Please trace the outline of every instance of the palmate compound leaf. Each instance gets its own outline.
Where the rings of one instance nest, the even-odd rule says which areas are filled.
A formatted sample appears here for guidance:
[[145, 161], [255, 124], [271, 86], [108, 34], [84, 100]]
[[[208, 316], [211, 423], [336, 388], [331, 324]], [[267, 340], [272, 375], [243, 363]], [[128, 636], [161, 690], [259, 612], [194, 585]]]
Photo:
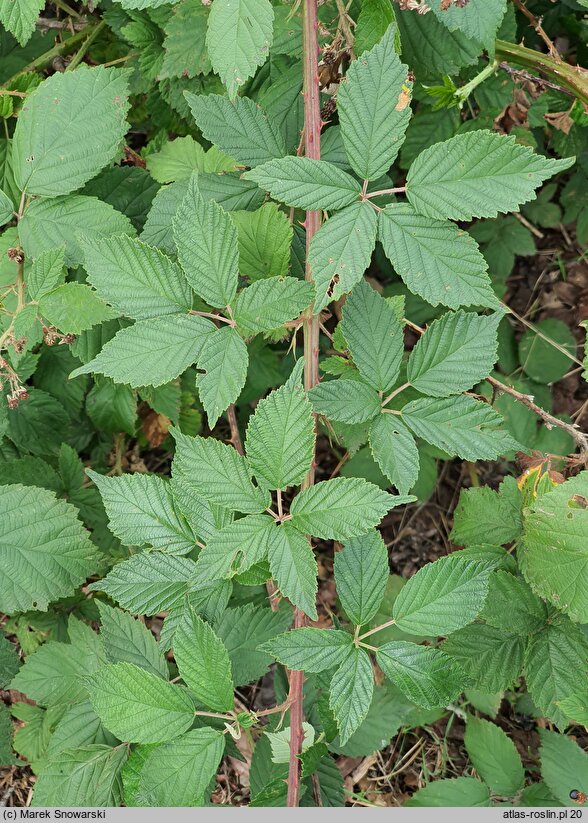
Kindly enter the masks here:
[[433, 220], [420, 214], [408, 203], [390, 205], [380, 212], [378, 224], [378, 235], [385, 253], [408, 288], [434, 306], [441, 304], [454, 309], [471, 305], [498, 308], [498, 303], [487, 272], [488, 266], [475, 241], [468, 233], [446, 220]]
[[512, 450], [519, 451], [525, 449], [504, 430], [504, 419], [490, 405], [467, 396], [436, 399], [424, 398], [409, 402], [402, 408], [402, 417], [404, 421], [417, 436], [451, 454], [455, 454], [466, 460], [492, 460]]
[[123, 235], [105, 238], [92, 238], [81, 235], [78, 240], [84, 255], [84, 264], [89, 280], [101, 298], [127, 316], [137, 321], [190, 310], [194, 296], [181, 268], [159, 250], [128, 236]]
[[490, 568], [486, 562], [464, 559], [456, 555], [450, 555], [427, 565], [417, 572], [405, 585], [395, 601], [393, 609], [393, 617], [398, 628], [405, 632], [427, 636], [448, 635], [472, 622], [483, 608], [488, 592]]
[[298, 385], [290, 386], [286, 385], [270, 393], [256, 405], [255, 413], [249, 419], [245, 444], [248, 463], [257, 479], [270, 489], [285, 489], [290, 486], [299, 485], [312, 465], [315, 442], [315, 428], [311, 405], [302, 387]]
[[214, 200], [206, 201], [198, 189], [198, 178], [194, 174], [190, 179], [187, 192], [173, 220], [173, 232], [179, 259], [188, 281], [197, 293], [210, 305], [219, 308], [223, 308], [230, 304], [236, 293], [238, 277], [238, 255], [237, 230], [229, 215]]
[[185, 96], [195, 121], [205, 138], [240, 163], [251, 168], [274, 159], [283, 157], [286, 153], [283, 137], [259, 105], [248, 97], [238, 97], [231, 101], [227, 97], [213, 94], [203, 95], [195, 95], [186, 91]]
[[374, 529], [354, 539], [346, 541], [343, 550], [335, 554], [334, 571], [337, 590], [344, 612], [355, 625], [367, 624], [377, 612], [382, 602], [385, 593], [389, 575], [388, 552], [385, 544], [379, 532]]
[[176, 441], [176, 450], [172, 466], [172, 475], [182, 480], [183, 484], [197, 495], [214, 504], [227, 509], [248, 513], [260, 513], [270, 504], [270, 495], [252, 484], [248, 462], [230, 445], [224, 444], [213, 438], [191, 437], [183, 434], [177, 429], [170, 430]]
[[517, 143], [514, 135], [506, 136], [484, 130], [476, 131], [457, 135], [444, 142], [436, 144], [422, 151], [410, 168], [406, 184], [407, 197], [417, 212], [423, 216], [444, 220], [470, 220], [474, 217], [496, 217], [499, 212], [505, 213], [517, 210], [520, 205], [536, 198], [535, 189], [555, 173], [569, 168], [575, 161], [574, 157], [556, 160], [534, 153], [532, 149]]
[[498, 725], [484, 719], [472, 716], [468, 716], [464, 741], [465, 746], [471, 761], [478, 774], [496, 795], [512, 797], [523, 788], [525, 775], [522, 762], [514, 743]]
[[106, 728], [122, 741], [140, 743], [156, 743], [170, 740], [186, 731], [192, 725], [194, 717], [194, 704], [185, 688], [165, 681], [160, 677], [130, 663], [122, 662], [104, 666], [86, 679], [92, 705]]
[[242, 338], [234, 328], [226, 326], [215, 331], [206, 339], [199, 356], [197, 367], [205, 372], [197, 375], [196, 384], [201, 402], [207, 414], [210, 429], [214, 428], [219, 418], [229, 405], [238, 399], [246, 380], [249, 361], [247, 348]]
[[40, 773], [35, 783], [32, 807], [55, 807], [59, 806], [78, 807], [115, 807], [120, 805], [122, 792], [121, 770], [128, 756], [128, 747], [124, 745], [113, 747], [101, 744], [90, 744], [78, 748], [65, 750], [50, 758]]
[[109, 606], [98, 599], [96, 602], [100, 613], [100, 639], [106, 655], [110, 663], [125, 662], [132, 663], [168, 681], [169, 677], [168, 666], [161, 649], [153, 634], [145, 624], [132, 616], [127, 612]]
[[174, 380], [198, 359], [208, 337], [216, 331], [215, 325], [205, 318], [186, 314], [176, 314], [139, 321], [133, 325], [122, 329], [106, 344], [95, 358], [72, 372], [69, 378], [88, 373], [103, 374], [118, 383], [128, 384], [132, 387], [159, 386]]
[[283, 633], [262, 644], [260, 648], [290, 669], [316, 673], [328, 670], [340, 665], [346, 660], [353, 646], [353, 635], [343, 631], [328, 629], [300, 628]]
[[162, 611], [168, 611], [182, 601], [185, 594], [195, 587], [198, 579], [195, 561], [189, 558], [171, 555], [160, 552], [134, 554], [129, 559], [116, 564], [106, 577], [90, 585], [90, 590], [104, 592], [122, 607], [135, 614], [152, 615]]
[[342, 330], [354, 362], [364, 380], [376, 390], [386, 392], [393, 387], [397, 379], [404, 349], [404, 339], [402, 327], [387, 301], [366, 282], [362, 281], [355, 286], [351, 294], [347, 299], [343, 311]]
[[383, 473], [398, 490], [402, 494], [407, 494], [417, 481], [420, 463], [418, 449], [414, 438], [409, 430], [396, 415], [383, 413], [376, 417], [370, 428], [369, 437], [369, 443], [373, 456]]
[[44, 81], [27, 98], [20, 112], [13, 140], [13, 159], [15, 180], [19, 189], [29, 194], [51, 197], [67, 194], [78, 189], [105, 167], [113, 159], [128, 128], [126, 117], [129, 106], [128, 102], [127, 71], [115, 68], [91, 67], [82, 64], [74, 72], [56, 73]]
[[388, 171], [399, 151], [411, 115], [410, 100], [411, 84], [408, 80], [408, 67], [402, 64], [395, 50], [395, 26], [391, 26], [378, 44], [351, 64], [339, 89], [337, 97], [337, 107], [343, 140], [349, 161], [354, 171], [363, 179], [376, 180]]
[[381, 410], [381, 398], [375, 389], [358, 380], [340, 378], [336, 380], [324, 381], [311, 389], [309, 395], [314, 411], [332, 420], [348, 424], [361, 423], [371, 419], [380, 414]]
[[243, 174], [244, 179], [253, 181], [270, 193], [273, 198], [289, 206], [319, 210], [341, 209], [358, 199], [361, 192], [361, 184], [344, 171], [327, 162], [304, 157], [286, 157], [267, 162]]
[[219, 75], [228, 92], [230, 98], [234, 98], [240, 86], [244, 84], [267, 59], [273, 38], [274, 10], [269, 0], [222, 0], [216, 7], [213, 3], [209, 17], [206, 44], [214, 72]]
[[518, 553], [523, 574], [538, 595], [545, 598], [576, 621], [582, 623], [588, 622], [588, 510], [583, 507], [582, 502], [588, 495], [588, 472], [583, 472], [536, 499], [524, 512], [524, 521], [522, 546]]
[[372, 701], [374, 684], [372, 665], [369, 656], [364, 649], [352, 647], [351, 651], [335, 673], [330, 684], [329, 702], [330, 708], [334, 715], [338, 726], [340, 742], [343, 746], [361, 724], [367, 714]]
[[271, 277], [266, 280], [259, 280], [241, 291], [237, 296], [233, 305], [233, 316], [238, 329], [247, 337], [262, 332], [278, 328], [291, 320], [295, 320], [312, 300], [313, 292], [311, 284], [293, 277]]
[[174, 554], [186, 554], [195, 548], [196, 540], [185, 518], [175, 503], [169, 483], [159, 476], [136, 473], [113, 477], [104, 476], [88, 469], [87, 473], [96, 485], [100, 492], [109, 521], [109, 530], [127, 546], [142, 546], [147, 545]]
[[206, 727], [191, 730], [177, 739], [156, 748], [148, 755], [140, 774], [138, 795], [143, 805], [153, 807], [184, 807], [204, 805], [204, 795], [215, 775], [225, 748], [225, 736], [221, 731]]
[[586, 679], [588, 675], [588, 642], [582, 631], [565, 616], [560, 616], [545, 626], [543, 630], [532, 635], [525, 654], [525, 678], [529, 692], [539, 710], [563, 732], [573, 718], [567, 717], [560, 706], [560, 701], [582, 692], [586, 687]]
[[378, 524], [382, 518], [391, 508], [411, 502], [416, 498], [409, 496], [393, 496], [361, 478], [334, 478], [317, 484], [300, 492], [291, 504], [292, 525], [301, 531], [323, 539], [344, 540], [359, 536]]
[[301, 609], [313, 620], [317, 619], [316, 601], [318, 568], [311, 545], [307, 537], [292, 526], [291, 522], [285, 522], [271, 534], [271, 539], [268, 546], [268, 556], [271, 574], [283, 595], [287, 597], [291, 603]]
[[407, 379], [413, 387], [424, 394], [436, 397], [445, 397], [468, 390], [491, 372], [498, 355], [497, 327], [503, 315], [497, 312], [489, 316], [483, 316], [461, 310], [454, 313], [448, 313], [433, 322], [416, 344], [409, 357], [407, 368]]
[[376, 212], [369, 203], [364, 201], [353, 203], [330, 217], [313, 236], [309, 251], [308, 262], [316, 289], [315, 312], [320, 312], [330, 301], [338, 299], [353, 288], [361, 279], [370, 262], [375, 245], [377, 229], [377, 219]]
[[200, 553], [197, 560], [198, 579], [202, 582], [218, 580], [230, 575], [241, 574], [266, 557], [274, 530], [278, 528], [274, 520], [267, 514], [252, 514], [237, 520], [216, 531], [207, 541], [205, 547]]
[[226, 648], [210, 626], [193, 609], [187, 609], [176, 630], [173, 641], [174, 655], [180, 673], [184, 681], [199, 702], [209, 709], [220, 712], [232, 711], [234, 704], [234, 688], [230, 660]]
[[3, 515], [0, 521], [0, 570], [2, 577], [0, 608], [5, 613], [21, 612], [36, 609], [45, 611], [50, 602], [73, 594], [75, 589], [96, 571], [101, 561], [100, 555], [78, 518], [78, 511], [74, 506], [58, 498], [49, 490], [16, 484], [0, 486], [0, 507]]
[[404, 641], [393, 641], [380, 646], [376, 655], [378, 664], [386, 676], [414, 703], [427, 709], [446, 706], [458, 697], [463, 690], [466, 680], [465, 674], [457, 662], [441, 650]]

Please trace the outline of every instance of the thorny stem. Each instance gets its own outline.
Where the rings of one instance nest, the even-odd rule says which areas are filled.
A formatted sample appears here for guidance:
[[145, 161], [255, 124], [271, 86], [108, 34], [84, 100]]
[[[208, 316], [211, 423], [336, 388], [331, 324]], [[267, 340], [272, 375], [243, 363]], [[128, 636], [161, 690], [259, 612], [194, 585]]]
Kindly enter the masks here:
[[103, 20], [92, 30], [85, 41], [70, 62], [66, 70], [67, 71], [74, 70], [80, 64], [91, 45], [106, 27], [106, 21]]
[[3, 83], [2, 88], [9, 88], [16, 79], [20, 75], [41, 69], [50, 63], [56, 57], [66, 54], [74, 49], [80, 43], [87, 39], [89, 32], [94, 28], [94, 24], [89, 24], [86, 28], [64, 41], [56, 44], [53, 48], [36, 58], [26, 66], [21, 68], [18, 72]]
[[[321, 124], [318, 64], [318, 33], [317, 0], [303, 0], [304, 104], [304, 133], [305, 155], [312, 159], [320, 159], [320, 140]], [[298, 807], [300, 787], [300, 755], [303, 739], [303, 694], [304, 672], [291, 670], [288, 701], [290, 702], [290, 750], [287, 801], [287, 807]], [[304, 346], [304, 386], [307, 391], [319, 382], [318, 364], [319, 344], [319, 316], [313, 314], [312, 306], [305, 314], [303, 326]], [[320, 225], [321, 211], [307, 211], [305, 223], [306, 233], [306, 264], [305, 279], [312, 283], [312, 274], [308, 261], [308, 254], [311, 241]], [[293, 626], [298, 629], [306, 624], [305, 613], [296, 607]], [[314, 462], [302, 483], [302, 489], [313, 486], [315, 473]]]

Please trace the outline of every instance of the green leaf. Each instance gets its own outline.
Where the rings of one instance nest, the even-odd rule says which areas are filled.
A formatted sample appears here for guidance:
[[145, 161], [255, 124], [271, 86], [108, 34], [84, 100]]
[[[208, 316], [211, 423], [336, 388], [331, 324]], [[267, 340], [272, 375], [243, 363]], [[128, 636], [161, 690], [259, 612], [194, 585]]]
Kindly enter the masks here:
[[8, 684], [17, 673], [20, 667], [20, 660], [18, 656], [16, 646], [7, 640], [4, 634], [0, 633], [0, 688], [5, 689]]
[[513, 686], [521, 672], [526, 642], [526, 638], [518, 634], [512, 634], [488, 625], [480, 624], [473, 624], [456, 632], [443, 643], [442, 650], [458, 661], [466, 673], [472, 677], [475, 687], [491, 692], [503, 691]]
[[107, 378], [97, 377], [94, 385], [86, 397], [86, 411], [90, 419], [98, 429], [115, 433], [126, 432], [133, 437], [136, 431], [137, 403], [136, 395], [128, 385], [118, 384]]
[[493, 52], [495, 39], [506, 10], [507, 5], [506, 0], [472, 0], [461, 8], [452, 4], [446, 9], [440, 8], [440, 0], [435, 0], [431, 5], [431, 9], [439, 21], [450, 31], [460, 30], [468, 37], [480, 43], [486, 49]]
[[562, 731], [569, 724], [569, 720], [564, 714], [559, 706], [559, 702], [585, 689], [588, 666], [588, 642], [580, 629], [566, 618], [562, 616], [548, 625], [540, 632], [532, 635], [527, 650], [525, 660], [525, 676], [529, 692], [540, 711], [553, 722]]
[[334, 675], [331, 681], [329, 699], [329, 705], [335, 717], [339, 731], [339, 736], [341, 744], [345, 743], [357, 729], [365, 718], [371, 704], [374, 686], [372, 665], [369, 657], [365, 650], [354, 647]]
[[278, 276], [255, 282], [240, 292], [233, 303], [233, 316], [238, 328], [244, 335], [249, 336], [279, 328], [288, 321], [297, 319], [300, 314], [312, 301], [313, 291], [311, 284], [292, 277], [284, 277]]
[[466, 460], [492, 460], [512, 450], [521, 450], [521, 446], [504, 429], [504, 420], [490, 405], [467, 396], [461, 396], [442, 399], [433, 399], [425, 398], [412, 401], [405, 405], [402, 410], [403, 419], [416, 435], [431, 444], [451, 454], [455, 454]]
[[205, 727], [191, 730], [178, 739], [158, 747], [149, 754], [141, 771], [138, 792], [142, 805], [153, 807], [180, 807], [204, 805], [204, 795], [215, 775], [225, 748], [225, 738], [222, 733], [212, 728]]
[[417, 213], [410, 204], [394, 204], [386, 207], [379, 215], [378, 233], [385, 253], [408, 288], [434, 306], [442, 304], [454, 309], [462, 305], [473, 305], [494, 308], [499, 307], [487, 271], [487, 264], [472, 237], [455, 225], [445, 220], [432, 220]]
[[95, 744], [61, 752], [49, 760], [39, 775], [35, 783], [32, 805], [36, 807], [55, 807], [63, 805], [70, 807], [115, 807], [120, 805], [122, 791], [121, 770], [128, 755], [128, 748], [122, 744], [114, 748], [105, 745]]
[[194, 549], [196, 541], [186, 520], [175, 503], [169, 482], [158, 476], [136, 473], [113, 477], [104, 476], [88, 469], [87, 474], [97, 486], [102, 498], [112, 533], [128, 546], [142, 546], [147, 545], [174, 554], [186, 554]]
[[198, 191], [197, 178], [193, 176], [190, 180], [188, 190], [173, 220], [173, 229], [179, 260], [190, 284], [201, 297], [212, 306], [222, 308], [230, 304], [236, 294], [238, 275], [238, 262], [237, 231], [229, 215], [214, 201], [206, 201]]
[[495, 491], [487, 486], [463, 490], [460, 495], [459, 501], [454, 513], [454, 523], [450, 538], [457, 545], [477, 545], [485, 542], [496, 545], [507, 544], [519, 536], [522, 529], [521, 509], [523, 498], [514, 477], [506, 477], [500, 485], [499, 491]]
[[212, 438], [191, 437], [181, 434], [178, 429], [173, 429], [172, 433], [176, 441], [176, 451], [172, 467], [173, 477], [178, 476], [191, 491], [212, 503], [221, 507], [246, 513], [261, 513], [269, 504], [269, 494], [264, 492], [252, 483], [247, 462], [232, 446], [224, 444]]
[[234, 706], [233, 686], [231, 666], [227, 650], [208, 623], [204, 622], [193, 609], [185, 611], [183, 619], [177, 627], [174, 637], [174, 655], [181, 675], [186, 684], [196, 697], [197, 701], [213, 711], [226, 712], [231, 711]]
[[226, 0], [212, 7], [209, 17], [206, 44], [214, 72], [219, 75], [228, 92], [230, 98], [234, 98], [239, 88], [254, 74], [257, 67], [263, 64], [268, 56], [273, 37], [273, 26], [274, 12], [270, 0]]
[[588, 472], [583, 472], [538, 498], [525, 510], [522, 549], [519, 554], [519, 560], [524, 576], [538, 595], [545, 598], [580, 624], [588, 621], [588, 511], [582, 504], [588, 493]]
[[376, 655], [378, 664], [386, 676], [413, 702], [427, 709], [446, 706], [458, 697], [463, 689], [466, 678], [463, 671], [455, 661], [441, 650], [404, 641], [394, 641], [380, 646]]
[[413, 387], [424, 394], [436, 397], [445, 397], [468, 390], [491, 372], [497, 357], [497, 327], [502, 315], [497, 312], [489, 316], [483, 316], [468, 312], [460, 311], [446, 314], [431, 324], [412, 350], [407, 364], [407, 379]]
[[521, 204], [535, 199], [535, 189], [555, 173], [569, 168], [574, 162], [573, 158], [555, 160], [534, 153], [531, 148], [517, 143], [514, 135], [504, 136], [483, 129], [474, 132], [459, 134], [444, 142], [425, 149], [412, 164], [407, 177], [406, 194], [418, 214], [437, 219], [470, 220], [474, 217], [494, 217], [500, 212], [516, 211]]
[[41, 83], [27, 98], [20, 112], [13, 140], [13, 155], [15, 181], [20, 190], [32, 195], [53, 197], [70, 193], [81, 187], [114, 159], [128, 127], [126, 116], [128, 109], [127, 71], [115, 68], [96, 67], [91, 68], [82, 63], [74, 72], [56, 73]]
[[256, 477], [271, 489], [285, 489], [290, 486], [299, 485], [311, 467], [315, 443], [315, 432], [311, 406], [301, 386], [291, 386], [286, 385], [270, 393], [257, 404], [254, 414], [250, 417], [247, 429], [246, 448], [248, 463]]
[[169, 679], [168, 666], [161, 650], [154, 636], [144, 623], [119, 609], [113, 608], [98, 600], [97, 603], [100, 614], [100, 637], [106, 656], [111, 663], [126, 662], [133, 664], [165, 679]]
[[165, 24], [165, 39], [163, 45], [165, 54], [159, 75], [160, 79], [175, 77], [192, 77], [202, 74], [208, 74], [211, 68], [205, 45], [208, 18], [210, 7], [205, 6], [198, 0], [186, 0], [173, 7], [171, 15]]
[[165, 143], [161, 150], [148, 155], [146, 163], [150, 173], [158, 182], [165, 183], [181, 180], [188, 180], [193, 172], [216, 173], [234, 171], [236, 167], [234, 159], [223, 153], [213, 146], [207, 151], [189, 135]]
[[541, 774], [549, 789], [558, 801], [565, 806], [588, 806], [588, 800], [581, 803], [570, 798], [570, 792], [574, 790], [583, 792], [586, 796], [588, 767], [588, 754], [571, 738], [542, 728], [539, 732], [541, 743], [540, 749], [541, 767]]
[[77, 509], [44, 489], [19, 485], [0, 486], [0, 507], [3, 513], [0, 524], [0, 569], [3, 579], [0, 608], [3, 612], [10, 613], [34, 609], [46, 611], [49, 603], [63, 597], [67, 597], [97, 569], [100, 561], [99, 554], [77, 516]]
[[399, 37], [398, 28], [395, 22], [394, 12], [391, 5], [385, 0], [363, 0], [354, 33], [355, 37], [354, 50], [357, 56], [362, 55], [364, 51], [371, 49], [379, 42], [389, 28], [394, 29], [394, 43], [397, 47]]
[[309, 251], [308, 262], [316, 289], [315, 312], [320, 312], [330, 302], [339, 298], [359, 283], [370, 262], [375, 245], [377, 228], [377, 217], [375, 211], [368, 202], [356, 202], [330, 217], [313, 236]]
[[199, 355], [198, 367], [206, 373], [197, 375], [196, 384], [200, 398], [208, 417], [209, 428], [213, 429], [221, 415], [229, 405], [237, 400], [245, 384], [249, 360], [246, 346], [242, 339], [234, 328], [226, 326], [216, 330], [206, 340]]
[[516, 795], [524, 785], [524, 768], [517, 750], [513, 742], [500, 727], [493, 723], [470, 715], [467, 720], [464, 742], [468, 754], [473, 765], [481, 779], [486, 783], [494, 794], [509, 797]]
[[316, 601], [318, 568], [309, 539], [292, 527], [291, 523], [285, 522], [272, 535], [272, 539], [268, 547], [268, 557], [272, 576], [283, 595], [289, 599], [293, 605], [301, 609], [313, 620], [317, 620]]
[[490, 575], [488, 597], [481, 615], [487, 623], [510, 632], [526, 635], [534, 632], [543, 627], [547, 619], [547, 610], [545, 605], [532, 591], [528, 585], [521, 578], [517, 578], [505, 571], [498, 570]]
[[19, 223], [19, 236], [27, 258], [36, 258], [44, 253], [65, 245], [65, 265], [72, 267], [83, 264], [83, 253], [77, 240], [77, 232], [83, 233], [87, 237], [98, 238], [124, 234], [134, 235], [135, 231], [129, 219], [107, 203], [96, 198], [82, 195], [69, 195], [67, 196], [33, 200], [28, 207]]
[[32, 300], [37, 300], [58, 286], [59, 281], [63, 279], [64, 271], [64, 267], [65, 247], [57, 247], [38, 256], [34, 259], [27, 278], [26, 287], [28, 296]]
[[473, 621], [482, 609], [488, 592], [488, 579], [490, 571], [487, 563], [473, 561], [450, 555], [428, 564], [417, 572], [405, 585], [394, 604], [393, 614], [397, 627], [403, 631], [429, 636], [446, 635], [451, 633]]
[[343, 550], [335, 554], [334, 571], [337, 590], [344, 612], [355, 625], [367, 624], [377, 612], [383, 600], [389, 575], [388, 554], [386, 546], [379, 532], [372, 530], [361, 536], [346, 542]]
[[244, 174], [244, 179], [253, 181], [270, 193], [273, 198], [291, 206], [307, 209], [322, 210], [340, 209], [350, 204], [359, 197], [361, 190], [359, 182], [340, 169], [327, 162], [304, 157], [286, 157], [267, 162]]
[[292, 621], [291, 609], [283, 605], [276, 611], [251, 603], [226, 610], [215, 624], [215, 631], [228, 651], [231, 662], [234, 682], [237, 687], [257, 680], [265, 674], [272, 661], [270, 654], [264, 651], [261, 646], [285, 630]]
[[52, 757], [64, 751], [95, 744], [114, 745], [118, 742], [102, 725], [100, 720], [95, 713], [89, 699], [71, 706], [66, 710], [50, 738], [47, 753]]
[[78, 334], [109, 319], [113, 319], [118, 315], [102, 301], [93, 289], [86, 285], [73, 282], [69, 282], [41, 296], [39, 300], [39, 312], [52, 325], [67, 334]]
[[408, 67], [402, 64], [395, 50], [395, 26], [391, 26], [378, 44], [351, 64], [337, 94], [337, 107], [343, 140], [349, 161], [354, 171], [363, 179], [376, 180], [389, 170], [398, 153], [411, 115], [410, 100], [411, 83], [408, 79]]
[[[577, 342], [568, 325], [557, 318], [547, 318], [537, 323], [534, 329], [527, 329], [519, 341], [519, 358], [522, 369], [528, 376], [537, 382], [544, 384], [555, 382], [561, 379], [572, 366], [572, 361], [565, 351], [575, 358], [577, 347]], [[539, 337], [540, 333], [546, 337]]]
[[269, 545], [277, 526], [272, 518], [264, 514], [254, 514], [239, 519], [219, 530], [208, 539], [205, 547], [198, 556], [197, 569], [200, 581], [212, 581], [242, 573], [267, 556]]
[[79, 242], [84, 254], [84, 266], [87, 272], [89, 281], [95, 288], [101, 298], [127, 316], [137, 320], [142, 320], [191, 310], [193, 297], [192, 292], [180, 267], [158, 250], [133, 238], [124, 235], [100, 239], [80, 237]]
[[356, 380], [342, 379], [328, 381], [318, 384], [310, 390], [309, 395], [314, 411], [332, 420], [350, 424], [364, 422], [373, 418], [381, 412], [381, 399], [376, 390], [365, 384]]
[[397, 416], [386, 414], [380, 414], [374, 421], [371, 427], [369, 435], [369, 442], [373, 456], [385, 475], [401, 494], [407, 494], [416, 484], [419, 473], [419, 453], [414, 438], [410, 432]]
[[430, 783], [415, 793], [404, 805], [410, 807], [485, 807], [490, 806], [490, 792], [488, 787], [481, 781], [475, 778], [463, 777], [442, 779]]
[[0, 22], [7, 31], [13, 34], [23, 48], [31, 38], [35, 30], [36, 23], [40, 13], [44, 7], [42, 0], [0, 0]]
[[217, 330], [212, 322], [199, 316], [177, 314], [140, 321], [131, 326], [121, 329], [103, 348], [97, 357], [72, 372], [70, 378], [83, 374], [96, 372], [110, 377], [117, 383], [125, 383], [132, 387], [159, 386], [174, 380], [198, 359], [208, 337]]
[[375, 485], [360, 478], [334, 478], [317, 484], [300, 492], [293, 500], [290, 509], [292, 524], [301, 531], [323, 539], [344, 540], [361, 535], [378, 524], [382, 518], [392, 507], [410, 502], [413, 498], [391, 495], [381, 490]]
[[394, 386], [398, 376], [404, 348], [404, 339], [402, 327], [387, 301], [366, 282], [362, 281], [354, 288], [343, 309], [342, 330], [354, 362], [365, 381], [378, 391], [387, 392]]
[[292, 670], [303, 670], [307, 672], [316, 673], [328, 670], [343, 664], [348, 658], [353, 647], [353, 638], [349, 633], [339, 630], [308, 628], [299, 628], [284, 633], [261, 645], [261, 649]]
[[122, 607], [136, 614], [154, 615], [161, 611], [166, 611], [178, 604], [197, 579], [196, 564], [192, 559], [157, 552], [136, 554], [115, 566], [105, 578], [91, 585], [90, 590], [104, 592]]
[[232, 219], [237, 227], [239, 246], [239, 263], [240, 273], [254, 281], [274, 276], [284, 276], [288, 273], [293, 233], [292, 225], [285, 214], [273, 203], [266, 203], [259, 210], [233, 212]]
[[14, 207], [12, 201], [5, 192], [0, 189], [0, 226], [2, 226], [9, 222], [13, 217]]
[[194, 706], [186, 689], [166, 681], [158, 676], [127, 662], [105, 665], [86, 679], [93, 707], [105, 726], [122, 741], [144, 743], [165, 742], [181, 734], [191, 726], [194, 718]]
[[286, 148], [281, 134], [259, 105], [247, 97], [241, 97], [231, 100], [224, 96], [212, 94], [196, 95], [186, 91], [185, 96], [195, 121], [205, 138], [242, 164], [251, 168], [274, 159], [283, 157], [286, 153]]

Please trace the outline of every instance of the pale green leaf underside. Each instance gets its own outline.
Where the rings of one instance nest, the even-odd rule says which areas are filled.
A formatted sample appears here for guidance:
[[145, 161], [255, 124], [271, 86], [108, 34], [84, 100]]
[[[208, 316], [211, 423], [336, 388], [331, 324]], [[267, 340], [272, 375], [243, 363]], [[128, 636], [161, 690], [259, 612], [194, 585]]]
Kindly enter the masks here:
[[7, 613], [26, 611], [33, 609], [46, 610], [50, 602], [73, 594], [76, 587], [95, 571], [100, 562], [100, 555], [77, 516], [77, 509], [70, 504], [58, 499], [52, 492], [31, 486], [7, 485], [0, 487], [2, 517], [0, 521], [0, 570], [2, 577], [2, 588], [0, 596], [0, 609]]
[[380, 213], [378, 232], [385, 253], [409, 289], [434, 306], [441, 304], [455, 309], [461, 306], [476, 305], [497, 308], [498, 304], [487, 271], [487, 265], [474, 239], [464, 231], [448, 221], [431, 219], [418, 214], [409, 203], [389, 205]]
[[19, 116], [13, 142], [14, 175], [18, 187], [30, 194], [53, 197], [77, 190], [105, 167], [114, 157], [127, 130], [126, 116], [128, 109], [127, 71], [115, 68], [89, 67], [82, 63], [74, 72], [53, 74], [28, 96]]
[[555, 173], [569, 168], [575, 158], [556, 160], [534, 153], [532, 149], [516, 142], [514, 135], [506, 136], [484, 130], [456, 135], [448, 140], [425, 149], [412, 164], [407, 177], [406, 194], [417, 212], [433, 219], [470, 220], [474, 217], [496, 217], [499, 212], [516, 211], [520, 205], [535, 198], [535, 189]]
[[391, 26], [382, 39], [372, 50], [363, 54], [351, 64], [339, 89], [337, 97], [337, 107], [345, 149], [353, 170], [363, 179], [376, 180], [389, 170], [400, 148], [411, 114], [408, 96], [403, 105], [399, 100], [404, 86], [408, 91], [411, 86], [407, 83], [408, 67], [402, 64], [395, 50], [395, 26]]
[[320, 312], [330, 301], [338, 299], [345, 293], [351, 290], [361, 279], [370, 262], [375, 245], [377, 229], [377, 217], [375, 211], [368, 202], [353, 203], [331, 217], [319, 229], [313, 237], [310, 247], [308, 261], [316, 290], [315, 312]]

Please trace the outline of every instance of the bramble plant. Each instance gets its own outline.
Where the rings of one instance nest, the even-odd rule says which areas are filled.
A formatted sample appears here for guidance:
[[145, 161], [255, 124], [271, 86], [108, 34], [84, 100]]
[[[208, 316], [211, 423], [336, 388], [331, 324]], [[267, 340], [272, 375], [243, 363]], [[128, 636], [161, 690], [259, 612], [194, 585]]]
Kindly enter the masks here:
[[[465, 723], [464, 747], [474, 774], [423, 781], [405, 805], [587, 805], [588, 755], [567, 731], [588, 726], [588, 442], [579, 425], [553, 413], [549, 388], [576, 363], [576, 338], [560, 319], [529, 323], [508, 306], [505, 284], [518, 256], [535, 254], [536, 228], [576, 224], [578, 242], [588, 241], [586, 192], [588, 79], [581, 69], [565, 62], [532, 10], [520, 0], [387, 0], [286, 4], [264, 0], [119, 1], [85, 17], [60, 0], [56, 17], [37, 19], [43, 7], [34, 0], [0, 0], [0, 106], [6, 137], [0, 141], [1, 305], [0, 328], [0, 612], [0, 678], [11, 705], [0, 704], [1, 765], [32, 769], [34, 806], [190, 806], [232, 802], [214, 782], [224, 756], [247, 760], [249, 793], [234, 800], [254, 806], [372, 804], [346, 791], [336, 755], [364, 756], [385, 748], [399, 729], [416, 729], [448, 716]], [[473, 487], [462, 491], [452, 519], [451, 550], [405, 579], [390, 574], [388, 545], [378, 527], [391, 510], [427, 501], [437, 482], [436, 460], [467, 465]], [[524, 701], [540, 719], [540, 782], [501, 725], [492, 721], [504, 696]], [[545, 21], [547, 31], [587, 29], [583, 0], [565, 0]], [[531, 96], [525, 127], [498, 128], [498, 115], [524, 87]], [[499, 461], [499, 488], [479, 484], [476, 461]], [[326, 605], [319, 588], [332, 547], [335, 595]], [[517, 24], [552, 46], [546, 52], [518, 44]], [[252, 686], [262, 679], [273, 699], [261, 705]], [[49, 51], [39, 31], [54, 27], [61, 37]], [[527, 456], [518, 480], [508, 465], [518, 452]], [[511, 317], [526, 325], [520, 341], [515, 340]]]

